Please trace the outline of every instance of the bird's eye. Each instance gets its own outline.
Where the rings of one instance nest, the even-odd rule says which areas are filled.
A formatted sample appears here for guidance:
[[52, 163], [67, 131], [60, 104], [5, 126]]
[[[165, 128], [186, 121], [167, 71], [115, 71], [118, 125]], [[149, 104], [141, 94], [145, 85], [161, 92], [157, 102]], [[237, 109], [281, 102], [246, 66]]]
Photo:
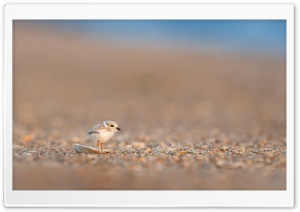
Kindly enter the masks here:
[[109, 125], [112, 127], [114, 127], [114, 125]]

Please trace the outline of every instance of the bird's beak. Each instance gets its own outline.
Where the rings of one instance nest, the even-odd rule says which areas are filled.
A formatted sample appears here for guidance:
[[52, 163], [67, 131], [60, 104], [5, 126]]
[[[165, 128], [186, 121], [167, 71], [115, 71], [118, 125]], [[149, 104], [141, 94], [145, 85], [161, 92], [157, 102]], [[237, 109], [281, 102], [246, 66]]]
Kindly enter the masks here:
[[122, 130], [118, 127], [115, 129], [120, 130]]

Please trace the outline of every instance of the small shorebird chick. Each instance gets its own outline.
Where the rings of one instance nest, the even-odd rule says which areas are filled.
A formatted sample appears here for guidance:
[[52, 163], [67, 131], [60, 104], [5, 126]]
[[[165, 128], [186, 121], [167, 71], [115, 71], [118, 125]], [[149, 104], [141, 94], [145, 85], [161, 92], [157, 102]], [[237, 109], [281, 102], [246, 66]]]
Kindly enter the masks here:
[[93, 129], [89, 132], [88, 133], [93, 140], [95, 142], [96, 142], [97, 147], [102, 150], [104, 148], [103, 143], [107, 142], [114, 134], [117, 131], [121, 130], [116, 122], [108, 120], [106, 121], [105, 121], [101, 124], [96, 125]]

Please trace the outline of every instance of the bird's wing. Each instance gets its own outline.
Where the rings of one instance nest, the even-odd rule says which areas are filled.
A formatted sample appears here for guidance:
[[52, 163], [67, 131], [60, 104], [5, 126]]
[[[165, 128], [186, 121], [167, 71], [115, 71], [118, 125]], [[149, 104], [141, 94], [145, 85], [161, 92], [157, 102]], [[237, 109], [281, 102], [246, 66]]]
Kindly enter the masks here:
[[88, 132], [88, 134], [99, 134], [99, 132], [97, 131], [92, 131]]
[[89, 134], [99, 134], [98, 130], [105, 129], [105, 127], [103, 125], [99, 124], [100, 125], [96, 125], [92, 130], [87, 133]]
[[106, 127], [102, 125], [98, 125], [94, 127], [93, 130], [94, 131], [104, 129], [106, 129]]

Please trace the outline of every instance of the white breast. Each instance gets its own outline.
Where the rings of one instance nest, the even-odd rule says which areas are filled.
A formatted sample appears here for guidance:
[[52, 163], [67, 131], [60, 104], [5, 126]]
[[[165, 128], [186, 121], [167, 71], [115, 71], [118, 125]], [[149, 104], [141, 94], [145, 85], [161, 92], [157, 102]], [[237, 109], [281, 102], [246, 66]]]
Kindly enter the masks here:
[[104, 143], [108, 141], [114, 134], [114, 132], [111, 132], [106, 130], [104, 131], [105, 130], [100, 130], [99, 132], [98, 130], [99, 134], [94, 134], [91, 136], [96, 143], [98, 140], [102, 143]]
[[114, 134], [114, 132], [104, 132], [106, 133], [102, 133], [101, 136], [101, 142], [104, 143], [108, 141], [109, 139], [110, 141], [110, 139]]

